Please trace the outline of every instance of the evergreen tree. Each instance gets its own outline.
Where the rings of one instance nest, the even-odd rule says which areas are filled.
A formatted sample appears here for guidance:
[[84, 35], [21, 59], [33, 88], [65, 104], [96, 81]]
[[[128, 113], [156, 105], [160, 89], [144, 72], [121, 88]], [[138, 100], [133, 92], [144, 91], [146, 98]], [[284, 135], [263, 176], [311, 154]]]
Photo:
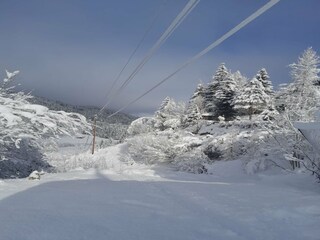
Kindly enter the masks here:
[[242, 75], [240, 71], [235, 71], [237, 72], [231, 73], [231, 74], [236, 84], [235, 92], [233, 102], [232, 101], [233, 110], [234, 110], [236, 115], [238, 114], [238, 110], [235, 110], [234, 108], [234, 104], [236, 97], [243, 93], [244, 89], [247, 87], [248, 83], [248, 79], [246, 77]]
[[263, 68], [257, 73], [256, 78], [256, 79], [260, 81], [265, 89], [266, 94], [271, 95], [273, 95], [274, 91], [273, 90], [272, 81], [271, 83], [270, 78], [265, 68]]
[[299, 57], [298, 62], [290, 65], [292, 69], [291, 74], [295, 82], [303, 82], [312, 85], [319, 85], [320, 78], [319, 76], [320, 68], [319, 70], [320, 59], [316, 52], [310, 47], [308, 49], [304, 51], [301, 57]]
[[[319, 166], [320, 166], [318, 157], [305, 157], [308, 156], [313, 156], [315, 152], [311, 150], [309, 144], [306, 144], [305, 139], [300, 133], [299, 135], [291, 122], [304, 121], [308, 122], [316, 120], [316, 111], [318, 110], [320, 98], [319, 89], [319, 74], [320, 70], [319, 68], [320, 60], [316, 53], [312, 48], [307, 48], [299, 58], [297, 62], [290, 65], [293, 82], [283, 88], [276, 96], [278, 109], [279, 107], [285, 116], [278, 120], [278, 125], [280, 126], [284, 136], [288, 139], [287, 144], [287, 152], [292, 153], [293, 154], [286, 154], [285, 158], [296, 163], [302, 163], [305, 167], [319, 178]], [[315, 136], [311, 129], [304, 129], [304, 134], [310, 134]]]
[[162, 101], [162, 102], [158, 111], [156, 111], [155, 116], [155, 117], [159, 122], [159, 127], [162, 128], [162, 126], [161, 126], [163, 123], [167, 118], [168, 117], [166, 111], [167, 113], [166, 109], [168, 106], [171, 100], [168, 96]]
[[235, 96], [236, 90], [236, 83], [232, 75], [228, 74], [225, 78], [220, 81], [216, 92], [215, 92], [214, 96], [216, 100], [216, 104], [215, 117], [223, 116], [227, 121], [233, 119], [235, 115], [235, 112], [232, 104]]
[[163, 101], [161, 104], [159, 109], [157, 113], [161, 114], [161, 112], [165, 110], [165, 109], [171, 100], [170, 97], [167, 96]]
[[248, 82], [248, 79], [246, 77], [242, 75], [240, 71], [235, 71], [237, 72], [231, 73], [232, 77], [234, 80], [236, 84], [236, 91], [238, 92], [242, 90]]
[[155, 117], [158, 122], [156, 127], [157, 127], [161, 130], [163, 130], [167, 128], [176, 128], [180, 126], [185, 112], [185, 104], [183, 103], [177, 103], [172, 99], [168, 97], [166, 97], [164, 101], [162, 103], [158, 111], [156, 112]]
[[320, 97], [319, 82], [319, 73], [320, 71], [319, 66], [320, 60], [316, 53], [312, 48], [307, 48], [309, 49], [305, 50], [301, 57], [299, 57], [298, 62], [290, 65], [293, 82], [286, 87], [283, 92], [281, 100], [284, 105], [289, 118], [292, 121], [310, 121], [314, 120], [315, 112], [319, 106]]
[[205, 111], [208, 116], [209, 119], [213, 119], [216, 115], [215, 113], [216, 109], [216, 101], [215, 94], [216, 92], [219, 88], [220, 84], [228, 75], [229, 74], [227, 68], [226, 68], [224, 63], [222, 63], [218, 68], [213, 78], [212, 82], [208, 84], [208, 86], [205, 91], [204, 99], [205, 103]]
[[270, 100], [270, 98], [265, 92], [262, 83], [255, 78], [253, 78], [246, 86], [243, 91], [243, 92], [238, 95], [235, 99], [233, 103], [235, 111], [236, 109], [240, 115], [249, 115], [250, 120], [253, 114], [257, 114], [262, 112], [266, 109], [269, 104]]
[[205, 92], [204, 94], [205, 89], [203, 85], [202, 84], [198, 84], [197, 88], [191, 98], [188, 105], [186, 114], [187, 114], [186, 122], [189, 123], [193, 123], [202, 118], [202, 115], [204, 111], [204, 98]]

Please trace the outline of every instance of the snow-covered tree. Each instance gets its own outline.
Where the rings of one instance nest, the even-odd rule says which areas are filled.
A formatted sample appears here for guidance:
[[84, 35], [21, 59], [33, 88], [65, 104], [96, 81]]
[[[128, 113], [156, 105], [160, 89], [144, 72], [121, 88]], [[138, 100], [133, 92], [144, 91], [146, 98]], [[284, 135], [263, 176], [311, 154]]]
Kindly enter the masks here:
[[244, 89], [242, 93], [241, 93], [237, 96], [236, 97], [233, 103], [234, 105], [234, 109], [237, 110], [240, 115], [249, 115], [250, 120], [253, 114], [257, 114], [263, 112], [268, 106], [270, 101], [270, 97], [265, 93], [262, 83], [255, 78], [253, 78], [247, 85]]
[[216, 109], [216, 101], [215, 94], [219, 87], [221, 81], [223, 81], [228, 75], [229, 74], [227, 68], [226, 68], [224, 63], [222, 63], [218, 68], [213, 78], [211, 83], [209, 83], [205, 91], [204, 99], [205, 103], [205, 112], [209, 119], [212, 118], [214, 118]]
[[231, 73], [231, 76], [234, 80], [236, 84], [237, 89], [236, 87], [237, 92], [243, 91], [242, 90], [245, 86], [247, 84], [248, 80], [245, 76], [242, 75], [240, 71], [235, 71], [237, 72]]
[[316, 120], [316, 113], [319, 107], [320, 96], [319, 83], [319, 68], [320, 60], [316, 53], [312, 48], [308, 48], [298, 59], [297, 63], [290, 64], [293, 82], [288, 85], [283, 87], [276, 97], [277, 102], [276, 104], [282, 113], [277, 124], [281, 129], [282, 134], [286, 139], [286, 146], [283, 148], [287, 151], [285, 155], [286, 159], [293, 163], [298, 163], [314, 173], [316, 173], [319, 179], [320, 174], [319, 167], [319, 156], [316, 151], [311, 149], [304, 136], [303, 137], [294, 126], [294, 122], [302, 121], [305, 122], [311, 122]]
[[[314, 85], [319, 85], [319, 81], [320, 79], [319, 74], [320, 70], [319, 66], [320, 62], [320, 59], [316, 52], [311, 48], [306, 49], [300, 58], [299, 56], [298, 62], [290, 65], [291, 69], [292, 69], [291, 74], [294, 82], [288, 86], [288, 94], [290, 94], [289, 98], [287, 102], [287, 107], [288, 111], [292, 110], [296, 111], [295, 115], [299, 117], [297, 120], [314, 120], [314, 113], [318, 110], [320, 98], [320, 91], [319, 87]], [[310, 119], [302, 119], [306, 117]], [[291, 117], [294, 115], [290, 113]]]
[[[1, 157], [0, 162], [0, 177], [4, 177], [17, 176], [18, 173], [11, 171], [18, 171], [22, 177], [34, 170], [30, 164], [36, 162], [37, 155], [30, 156], [31, 162], [26, 159], [27, 153], [33, 154], [37, 154], [42, 143], [42, 139], [47, 138], [55, 138], [65, 134], [70, 135], [85, 131], [89, 128], [84, 116], [74, 113], [68, 113], [61, 111], [52, 111], [45, 107], [40, 105], [32, 104], [26, 100], [32, 96], [23, 94], [23, 92], [15, 93], [11, 90], [15, 87], [9, 87], [13, 81], [14, 76], [18, 74], [18, 70], [12, 73], [6, 71], [7, 76], [4, 80], [0, 92], [0, 153]], [[23, 165], [25, 169], [15, 166], [19, 164], [19, 167]], [[39, 158], [41, 153], [38, 154]], [[8, 165], [10, 169], [8, 171]]]
[[273, 90], [273, 86], [269, 76], [265, 68], [263, 68], [257, 73], [256, 78], [256, 79], [260, 81], [265, 89], [266, 94], [271, 95], [273, 95], [274, 91]]
[[320, 79], [319, 75], [320, 69], [319, 70], [320, 59], [316, 52], [315, 52], [311, 47], [306, 50], [303, 53], [301, 57], [299, 57], [298, 62], [290, 65], [291, 69], [292, 69], [291, 73], [294, 81], [299, 82], [305, 82], [316, 85], [318, 84]]
[[[59, 135], [68, 134], [66, 135], [74, 134], [79, 131], [83, 131], [87, 129], [88, 125], [84, 116], [74, 113], [68, 113], [61, 111], [52, 111], [43, 106], [29, 103], [27, 100], [33, 97], [22, 92], [15, 93], [10, 91], [15, 87], [2, 87], [0, 90], [0, 106], [1, 110], [0, 117], [1, 127], [2, 143], [14, 141], [19, 142], [21, 138], [29, 138], [36, 139], [44, 137], [58, 137]], [[6, 86], [13, 81], [13, 77], [19, 73], [19, 70], [12, 73], [7, 72], [7, 78], [4, 79], [3, 86]]]
[[280, 101], [282, 101], [284, 105], [289, 118], [292, 121], [309, 121], [314, 120], [314, 115], [319, 106], [320, 98], [320, 92], [318, 84], [319, 84], [319, 73], [320, 71], [319, 66], [320, 60], [316, 53], [312, 48], [308, 48], [308, 49], [304, 51], [302, 55], [297, 62], [290, 65], [293, 82], [287, 86], [282, 94]]
[[191, 98], [188, 104], [186, 112], [186, 122], [187, 124], [191, 124], [195, 123], [200, 119], [202, 118], [202, 114], [204, 113], [204, 98], [205, 92], [204, 94], [205, 89], [203, 85], [202, 84], [198, 84], [197, 88]]
[[169, 128], [176, 128], [180, 126], [182, 122], [185, 111], [185, 104], [181, 102], [176, 102], [168, 97], [167, 96], [163, 102], [162, 102], [161, 106], [157, 112], [156, 111], [155, 117], [157, 121], [156, 127], [162, 130]]
[[215, 115], [217, 119], [220, 116], [225, 118], [226, 121], [231, 120], [233, 119], [235, 115], [235, 111], [232, 104], [235, 96], [237, 85], [236, 87], [236, 82], [231, 74], [229, 74], [226, 76], [220, 81], [216, 91], [214, 94], [216, 104]]

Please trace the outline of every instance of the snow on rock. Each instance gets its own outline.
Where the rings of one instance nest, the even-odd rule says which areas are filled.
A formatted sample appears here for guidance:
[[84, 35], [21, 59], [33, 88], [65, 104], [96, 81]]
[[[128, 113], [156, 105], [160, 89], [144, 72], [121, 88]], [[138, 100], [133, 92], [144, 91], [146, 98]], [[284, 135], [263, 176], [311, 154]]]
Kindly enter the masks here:
[[28, 179], [31, 180], [40, 180], [41, 174], [41, 173], [37, 171], [33, 171], [29, 176]]

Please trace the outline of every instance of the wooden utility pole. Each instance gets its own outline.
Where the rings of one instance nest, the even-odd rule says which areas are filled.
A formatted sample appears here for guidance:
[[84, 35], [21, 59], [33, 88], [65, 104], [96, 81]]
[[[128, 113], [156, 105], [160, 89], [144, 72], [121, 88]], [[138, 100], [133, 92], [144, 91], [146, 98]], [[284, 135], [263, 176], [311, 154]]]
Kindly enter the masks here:
[[96, 123], [97, 115], [94, 116], [93, 129], [93, 135], [92, 150], [92, 154], [94, 154], [95, 148], [96, 133]]

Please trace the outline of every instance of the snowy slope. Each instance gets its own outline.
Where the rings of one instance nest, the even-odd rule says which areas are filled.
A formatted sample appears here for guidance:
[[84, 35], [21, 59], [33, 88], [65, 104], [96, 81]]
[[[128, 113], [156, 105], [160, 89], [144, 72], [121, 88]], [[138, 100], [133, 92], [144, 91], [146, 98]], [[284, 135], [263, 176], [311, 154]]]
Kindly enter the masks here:
[[194, 239], [235, 239], [239, 240], [276, 239], [319, 239], [320, 233], [319, 225], [320, 215], [320, 192], [319, 185], [312, 182], [313, 178], [305, 174], [253, 175], [242, 174], [240, 161], [218, 162], [213, 165], [212, 175], [200, 175], [177, 172], [162, 167], [150, 168], [143, 165], [117, 165], [120, 149], [112, 147], [104, 161], [111, 161], [115, 167], [102, 171], [96, 169], [71, 171], [67, 173], [47, 174], [39, 181], [30, 181], [25, 179], [0, 181], [0, 239], [13, 240], [41, 240], [71, 240], [88, 239], [92, 240], [119, 239], [131, 240], [152, 239], [179, 239], [183, 240]]

